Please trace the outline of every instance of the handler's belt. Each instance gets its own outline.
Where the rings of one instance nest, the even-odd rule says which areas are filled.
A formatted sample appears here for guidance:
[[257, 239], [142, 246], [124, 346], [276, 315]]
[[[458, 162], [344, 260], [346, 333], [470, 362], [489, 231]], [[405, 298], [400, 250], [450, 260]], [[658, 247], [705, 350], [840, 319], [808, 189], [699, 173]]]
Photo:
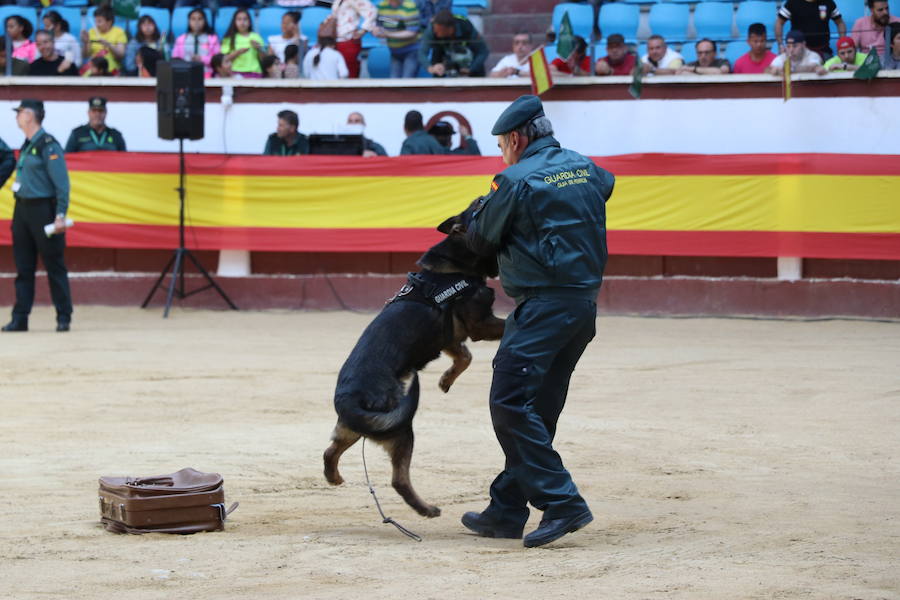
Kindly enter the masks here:
[[16, 201], [27, 202], [55, 201], [57, 199], [54, 197], [42, 197], [28, 198], [20, 196], [21, 195], [14, 194], [14, 198]]
[[458, 274], [447, 274], [425, 271], [408, 273], [407, 281], [393, 297], [388, 300], [387, 304], [399, 301], [410, 301], [422, 303], [440, 309], [455, 300], [472, 294], [480, 287], [485, 285], [485, 280], [479, 277], [465, 276]]

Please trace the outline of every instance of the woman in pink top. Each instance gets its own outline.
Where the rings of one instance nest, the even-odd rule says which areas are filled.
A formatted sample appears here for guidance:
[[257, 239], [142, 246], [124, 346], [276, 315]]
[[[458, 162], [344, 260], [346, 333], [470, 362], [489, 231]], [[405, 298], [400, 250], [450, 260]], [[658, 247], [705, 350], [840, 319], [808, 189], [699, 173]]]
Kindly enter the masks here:
[[172, 57], [194, 62], [202, 62], [204, 66], [205, 78], [212, 77], [211, 58], [220, 52], [220, 42], [206, 18], [205, 12], [198, 8], [190, 12], [188, 18], [188, 32], [178, 36], [172, 53]]
[[[372, 3], [368, 0], [334, 0], [332, 7], [332, 14], [336, 19], [336, 37], [337, 41], [336, 50], [341, 53], [345, 60], [349, 73], [349, 78], [358, 78], [360, 69], [358, 56], [362, 49], [361, 40], [366, 31], [371, 32], [374, 28], [377, 15], [377, 11]], [[359, 24], [362, 17], [363, 23]]]
[[29, 39], [33, 31], [33, 27], [28, 20], [18, 15], [12, 15], [6, 19], [5, 25], [7, 37], [11, 40], [13, 48], [12, 57], [18, 59], [31, 63], [36, 59], [38, 54], [36, 44]]

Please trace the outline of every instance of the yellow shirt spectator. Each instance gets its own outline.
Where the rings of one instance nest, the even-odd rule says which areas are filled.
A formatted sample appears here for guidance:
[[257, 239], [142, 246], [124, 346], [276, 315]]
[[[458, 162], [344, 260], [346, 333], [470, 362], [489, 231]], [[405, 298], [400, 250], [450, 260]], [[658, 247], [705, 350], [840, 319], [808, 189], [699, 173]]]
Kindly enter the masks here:
[[109, 69], [111, 73], [119, 70], [121, 66], [114, 53], [109, 50], [100, 40], [104, 40], [113, 45], [119, 44], [123, 45], [127, 43], [127, 37], [123, 29], [117, 26], [113, 26], [105, 33], [99, 32], [96, 28], [92, 28], [89, 32], [91, 51], [89, 58], [100, 55], [106, 58], [109, 64]]

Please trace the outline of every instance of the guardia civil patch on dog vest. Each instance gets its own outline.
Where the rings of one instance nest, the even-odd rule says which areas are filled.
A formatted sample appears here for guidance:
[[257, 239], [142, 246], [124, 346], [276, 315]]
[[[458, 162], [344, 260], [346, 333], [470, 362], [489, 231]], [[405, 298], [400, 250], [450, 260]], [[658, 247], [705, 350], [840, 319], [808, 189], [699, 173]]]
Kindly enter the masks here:
[[477, 277], [465, 276], [458, 274], [445, 274], [426, 271], [417, 273], [413, 272], [408, 273], [407, 281], [393, 297], [388, 300], [388, 304], [398, 301], [413, 301], [435, 306], [439, 308], [455, 299], [471, 294], [480, 286], [486, 285], [484, 279]]

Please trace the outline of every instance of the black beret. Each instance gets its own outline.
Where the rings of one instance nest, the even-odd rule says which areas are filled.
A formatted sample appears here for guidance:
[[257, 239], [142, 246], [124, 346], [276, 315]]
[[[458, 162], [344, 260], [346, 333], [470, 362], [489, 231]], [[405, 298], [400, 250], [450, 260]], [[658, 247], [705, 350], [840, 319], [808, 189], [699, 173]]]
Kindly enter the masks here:
[[539, 98], [533, 95], [523, 95], [514, 101], [500, 116], [495, 123], [491, 132], [492, 135], [500, 135], [505, 134], [525, 124], [533, 119], [544, 115], [542, 104]]
[[33, 99], [23, 99], [18, 107], [12, 109], [17, 112], [23, 109], [30, 109], [35, 112], [44, 112], [44, 106], [42, 101]]

